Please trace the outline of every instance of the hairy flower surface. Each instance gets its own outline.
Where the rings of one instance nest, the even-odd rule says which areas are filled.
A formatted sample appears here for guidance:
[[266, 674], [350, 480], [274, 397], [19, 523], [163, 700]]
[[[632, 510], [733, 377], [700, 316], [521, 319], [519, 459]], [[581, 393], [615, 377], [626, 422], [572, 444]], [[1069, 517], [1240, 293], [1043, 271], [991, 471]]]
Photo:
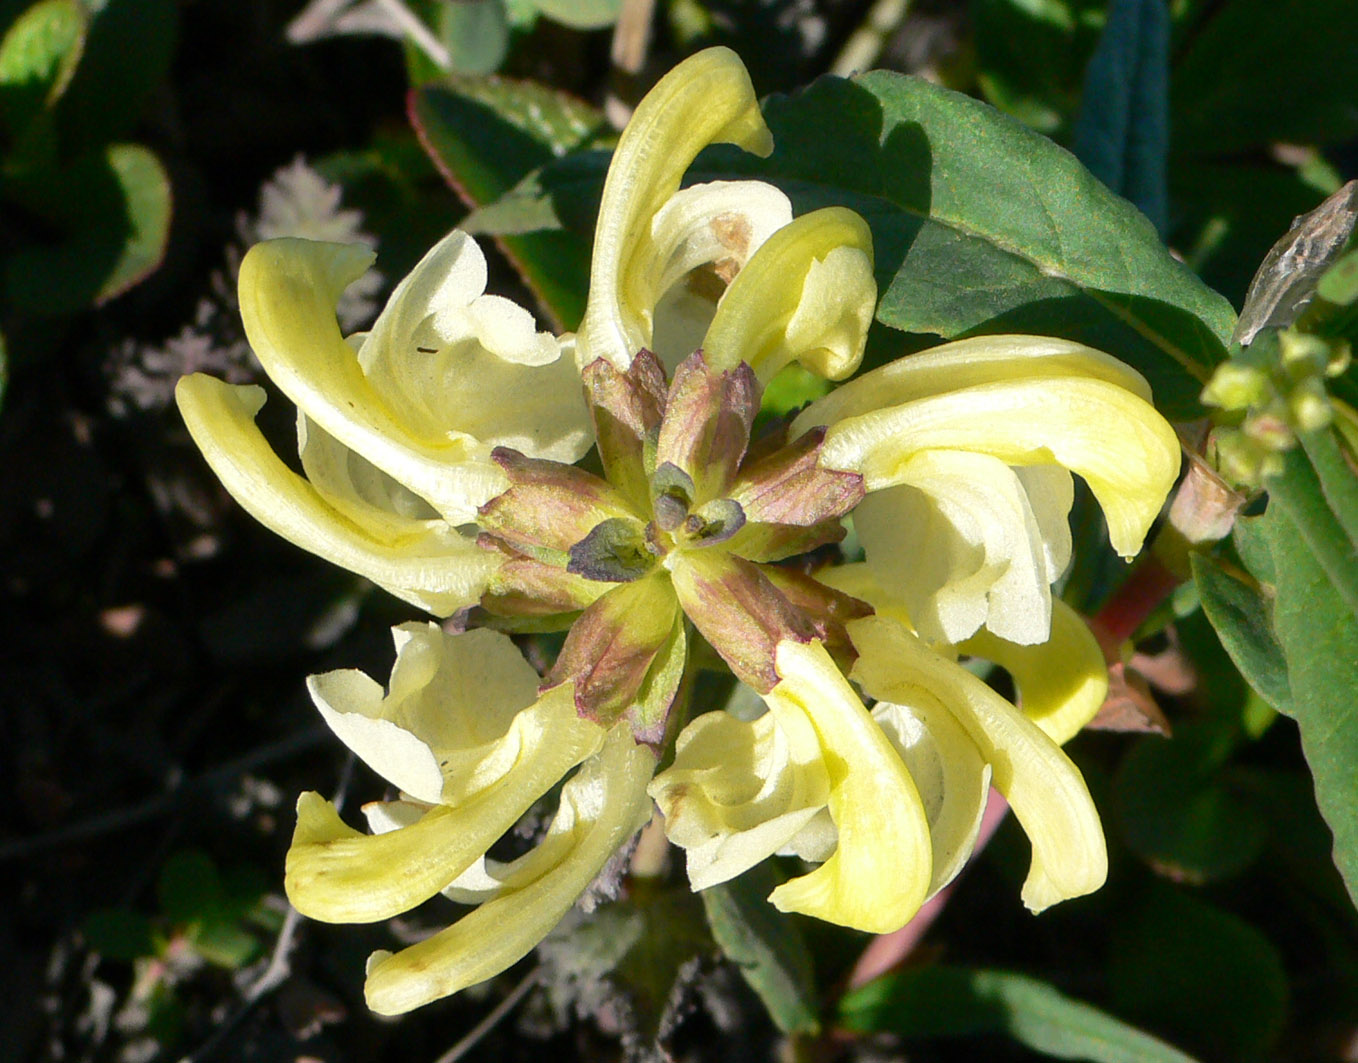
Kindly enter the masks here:
[[[334, 732], [400, 793], [364, 809], [371, 834], [353, 830], [319, 794], [303, 794], [287, 870], [288, 895], [302, 913], [335, 922], [384, 920], [440, 893], [476, 909], [427, 941], [371, 959], [366, 990], [374, 1010], [399, 1013], [501, 972], [540, 942], [659, 803], [696, 890], [725, 881], [778, 852], [816, 864], [772, 893], [775, 906], [873, 932], [898, 929], [966, 863], [992, 781], [1008, 797], [1034, 848], [1024, 899], [1034, 909], [1098, 888], [1107, 863], [1097, 816], [1078, 772], [1059, 748], [1096, 710], [1107, 686], [1101, 656], [1087, 628], [1050, 590], [1070, 558], [1071, 472], [1083, 476], [1104, 508], [1119, 553], [1136, 552], [1177, 470], [1177, 445], [1138, 374], [1101, 353], [1065, 341], [999, 336], [946, 345], [861, 376], [787, 421], [754, 432], [765, 384], [790, 363], [835, 381], [857, 371], [876, 302], [870, 229], [856, 213], [833, 207], [794, 217], [785, 194], [758, 181], [679, 185], [697, 152], [718, 140], [766, 154], [772, 145], [744, 68], [731, 51], [713, 48], [680, 64], [642, 101], [619, 144], [603, 190], [584, 322], [575, 337], [538, 333], [528, 312], [485, 291], [485, 259], [468, 236], [453, 232], [400, 284], [369, 334], [342, 338], [333, 306], [369, 260], [363, 249], [290, 240], [259, 245], [241, 267], [241, 306], [249, 339], [273, 381], [297, 406], [302, 476], [282, 464], [253, 424], [263, 393], [195, 375], [180, 382], [179, 403], [195, 439], [232, 494], [273, 530], [440, 617], [468, 608], [469, 631], [406, 623], [395, 630], [397, 657], [387, 686], [353, 670], [311, 677], [311, 697]], [[692, 672], [717, 658], [767, 706], [753, 721], [702, 707], [684, 728]], [[504, 863], [486, 855], [528, 810], [555, 794], [556, 816], [532, 849]], [[505, 633], [567, 632], [552, 667], [540, 677]], [[961, 654], [993, 660], [1011, 674], [1022, 700], [1016, 708], [956, 662]], [[867, 564], [825, 566], [851, 515], [867, 551]]]

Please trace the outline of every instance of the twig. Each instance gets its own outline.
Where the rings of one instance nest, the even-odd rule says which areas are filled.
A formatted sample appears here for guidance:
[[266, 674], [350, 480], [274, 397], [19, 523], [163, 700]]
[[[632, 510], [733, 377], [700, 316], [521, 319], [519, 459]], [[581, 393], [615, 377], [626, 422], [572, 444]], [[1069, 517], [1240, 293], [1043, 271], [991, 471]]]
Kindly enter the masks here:
[[614, 31], [611, 47], [611, 58], [614, 69], [614, 79], [606, 98], [604, 108], [606, 117], [615, 128], [623, 129], [631, 115], [636, 97], [637, 81], [645, 63], [654, 11], [654, 0], [624, 0]]
[[538, 967], [532, 971], [469, 1032], [438, 1059], [435, 1063], [455, 1063], [474, 1047], [500, 1022], [507, 1016], [537, 983], [541, 976], [542, 968]]
[[877, 61], [889, 37], [905, 19], [911, 6], [910, 0], [876, 0], [863, 23], [848, 39], [831, 66], [830, 73], [846, 77], [870, 68]]
[[36, 837], [13, 840], [0, 845], [0, 861], [22, 858], [35, 853], [124, 829], [157, 817], [170, 811], [194, 792], [211, 789], [259, 767], [295, 756], [321, 744], [330, 733], [324, 726], [317, 725], [262, 748], [249, 755], [221, 766], [155, 797], [134, 805], [108, 812]]

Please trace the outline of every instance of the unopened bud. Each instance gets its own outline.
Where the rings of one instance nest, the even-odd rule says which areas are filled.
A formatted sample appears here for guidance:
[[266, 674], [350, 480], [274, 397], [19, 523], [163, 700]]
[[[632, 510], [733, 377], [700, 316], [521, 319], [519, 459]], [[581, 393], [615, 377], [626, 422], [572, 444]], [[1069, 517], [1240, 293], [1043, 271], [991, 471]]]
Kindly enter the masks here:
[[1229, 410], [1243, 410], [1260, 403], [1266, 398], [1269, 388], [1268, 374], [1259, 368], [1228, 361], [1217, 368], [1211, 380], [1202, 392], [1201, 399], [1206, 404]]

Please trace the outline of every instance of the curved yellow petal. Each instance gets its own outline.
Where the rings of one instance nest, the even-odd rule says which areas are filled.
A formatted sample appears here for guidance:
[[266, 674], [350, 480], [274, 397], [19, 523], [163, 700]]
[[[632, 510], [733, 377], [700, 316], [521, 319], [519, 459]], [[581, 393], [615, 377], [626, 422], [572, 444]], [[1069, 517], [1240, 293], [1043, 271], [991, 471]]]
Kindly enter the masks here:
[[1051, 592], [1042, 535], [1021, 481], [1007, 464], [986, 454], [933, 449], [910, 456], [900, 470], [901, 485], [870, 493], [854, 512], [854, 521], [869, 564], [883, 590], [904, 602], [918, 634], [932, 641], [958, 643], [983, 625], [1014, 642], [1034, 643], [1046, 640], [1050, 626]]
[[441, 521], [404, 518], [394, 513], [362, 525], [337, 509], [277, 457], [253, 421], [265, 398], [262, 388], [237, 387], [201, 374], [181, 378], [175, 392], [179, 408], [193, 439], [224, 486], [251, 516], [290, 542], [348, 570], [364, 576], [396, 596], [434, 614], [445, 616], [478, 601], [500, 560]]
[[781, 680], [764, 698], [773, 714], [795, 714], [809, 719], [819, 737], [831, 787], [827, 805], [838, 832], [838, 845], [829, 859], [816, 870], [778, 886], [768, 899], [780, 910], [801, 912], [827, 921], [875, 933], [886, 933], [900, 928], [914, 915], [926, 897], [932, 880], [931, 847], [927, 820], [921, 798], [902, 761], [820, 643], [782, 642], [776, 651], [776, 664]]
[[928, 692], [917, 688], [909, 704], [880, 702], [872, 709], [872, 715], [902, 759], [922, 798], [929, 825], [932, 856], [932, 876], [928, 892], [931, 897], [955, 878], [972, 854], [990, 789], [991, 771], [977, 747], [951, 713]]
[[952, 342], [898, 359], [858, 377], [811, 404], [794, 422], [793, 436], [818, 425], [831, 425], [848, 418], [921, 399], [999, 381], [1037, 378], [1080, 377], [1106, 380], [1150, 402], [1150, 388], [1141, 374], [1106, 353], [1073, 341], [1051, 337], [1022, 335], [980, 336]]
[[771, 136], [764, 122], [747, 72], [735, 52], [719, 47], [697, 53], [675, 67], [643, 98], [623, 133], [610, 165], [602, 196], [591, 265], [591, 281], [585, 316], [577, 336], [577, 357], [583, 366], [601, 357], [624, 370], [639, 350], [651, 343], [650, 319], [657, 293], [650, 289], [657, 255], [651, 232], [652, 219], [678, 189], [684, 172], [702, 148], [717, 142], [732, 143], [765, 156], [772, 148]]
[[648, 790], [665, 816], [666, 835], [685, 850], [689, 882], [695, 891], [729, 880], [785, 847], [826, 804], [830, 782], [822, 761], [819, 740], [809, 721], [795, 713], [768, 713], [749, 723], [720, 710], [700, 715], [679, 734], [673, 766], [655, 777]]
[[880, 616], [849, 622], [849, 634], [860, 654], [852, 673], [871, 696], [888, 701], [908, 703], [918, 690], [926, 691], [952, 712], [993, 770], [994, 785], [1008, 800], [1032, 844], [1032, 864], [1021, 895], [1027, 907], [1036, 912], [1062, 900], [1085, 895], [1102, 886], [1107, 874], [1106, 846], [1098, 816], [1081, 775], [1064, 753], [1036, 724], [964, 668], [933, 652], [900, 624]]
[[542, 846], [553, 858], [549, 868], [544, 860], [533, 860], [539, 877], [500, 894], [436, 935], [395, 954], [376, 954], [370, 964], [364, 990], [369, 1007], [381, 1015], [401, 1014], [494, 976], [522, 958], [554, 928], [616, 850], [648, 820], [652, 806], [644, 791], [654, 768], [654, 757], [645, 748], [635, 745], [624, 727], [612, 730], [601, 751], [563, 788], [560, 809]]
[[334, 311], [339, 294], [371, 264], [372, 252], [363, 247], [284, 238], [253, 246], [245, 256], [240, 268], [239, 293], [242, 318], [248, 341], [267, 374], [304, 414], [337, 440], [432, 504], [451, 523], [473, 520], [477, 507], [509, 486], [506, 476], [486, 458], [490, 447], [464, 432], [449, 432], [437, 437], [419, 437], [365, 377], [354, 351], [342, 338]]
[[414, 825], [379, 835], [364, 835], [345, 826], [331, 804], [314, 794], [304, 794], [298, 805], [298, 823], [286, 861], [285, 887], [292, 904], [305, 915], [328, 922], [371, 922], [409, 910], [450, 884], [476, 860], [570, 769], [596, 751], [604, 738], [603, 728], [577, 717], [571, 690], [568, 684], [547, 693], [535, 705], [519, 713], [505, 740], [517, 753], [512, 766], [487, 787], [469, 795], [461, 804], [436, 806]]
[[958, 647], [962, 652], [996, 662], [1011, 674], [1019, 694], [1021, 710], [1057, 744], [1062, 745], [1087, 724], [1103, 704], [1108, 688], [1108, 673], [1103, 653], [1091, 630], [1078, 613], [1059, 599], [1054, 599], [1050, 641], [1037, 645], [1016, 645], [983, 630]]
[[828, 429], [820, 461], [826, 467], [854, 471], [863, 475], [869, 492], [900, 484], [909, 459], [923, 451], [939, 449], [987, 453], [1012, 466], [1058, 464], [1083, 477], [1103, 508], [1113, 546], [1124, 558], [1135, 555], [1173, 484], [1179, 468], [1179, 443], [1171, 427], [1148, 402], [1117, 384], [1091, 377], [1033, 377], [990, 383], [919, 399], [840, 421]]
[[316, 706], [335, 734], [376, 772], [406, 794], [427, 804], [454, 803], [490, 783], [492, 771], [509, 769], [518, 748], [498, 756], [490, 747], [503, 744], [519, 714], [535, 703], [540, 678], [507, 635], [481, 628], [450, 636], [435, 624], [409, 623], [392, 630], [398, 653], [388, 692], [359, 670], [339, 670], [309, 677], [307, 687]]
[[801, 216], [772, 235], [747, 263], [725, 292], [703, 343], [705, 358], [713, 368], [732, 369], [742, 361], [749, 363], [762, 381], [767, 381], [794, 359], [821, 376], [840, 380], [858, 368], [876, 304], [871, 232], [863, 218], [845, 208], [830, 207]]

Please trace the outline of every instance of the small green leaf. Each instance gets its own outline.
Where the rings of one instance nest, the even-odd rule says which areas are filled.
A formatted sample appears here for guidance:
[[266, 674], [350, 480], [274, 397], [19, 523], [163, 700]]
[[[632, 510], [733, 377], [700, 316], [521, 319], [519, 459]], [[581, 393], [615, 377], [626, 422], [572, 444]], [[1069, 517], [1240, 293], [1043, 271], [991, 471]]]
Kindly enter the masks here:
[[1074, 153], [1105, 184], [1140, 208], [1163, 236], [1169, 219], [1165, 168], [1169, 139], [1168, 69], [1170, 16], [1166, 0], [1111, 0], [1103, 34], [1087, 69], [1080, 116], [1075, 128]]
[[111, 908], [93, 911], [83, 920], [82, 929], [89, 948], [107, 958], [129, 962], [155, 953], [154, 934], [150, 921], [142, 914], [123, 908]]
[[[484, 75], [493, 73], [500, 67], [508, 53], [510, 40], [509, 25], [504, 0], [458, 0], [454, 2], [430, 3], [426, 1], [416, 6], [418, 10], [427, 15], [427, 24], [433, 27], [435, 36], [447, 51], [452, 73], [464, 75]], [[411, 63], [411, 81], [416, 84], [437, 78], [443, 73], [427, 61]], [[408, 49], [423, 57], [417, 50], [408, 44]]]
[[53, 106], [65, 91], [74, 74], [84, 46], [87, 22], [84, 8], [75, 0], [42, 0], [25, 10], [5, 33], [0, 43], [0, 118], [12, 138], [21, 139], [39, 117]]
[[552, 20], [577, 29], [597, 29], [609, 26], [617, 22], [622, 6], [622, 0], [531, 0], [538, 12]]
[[1211, 1058], [1244, 1062], [1265, 1058], [1285, 1026], [1288, 1007], [1288, 982], [1279, 954], [1267, 938], [1248, 923], [1164, 882], [1154, 881], [1140, 909], [1121, 913], [1113, 934], [1109, 971], [1109, 989], [1119, 1011], [1163, 1031]]
[[1292, 715], [1291, 700], [1286, 661], [1272, 626], [1272, 601], [1257, 584], [1252, 585], [1234, 575], [1219, 561], [1201, 553], [1191, 555], [1192, 570], [1205, 614], [1246, 681], [1276, 709], [1286, 715]]
[[209, 918], [193, 925], [188, 929], [186, 937], [193, 949], [209, 963], [231, 970], [237, 970], [254, 960], [263, 951], [259, 940], [236, 921], [223, 918]]
[[1267, 826], [1251, 805], [1236, 794], [1222, 770], [1238, 741], [1235, 731], [1214, 721], [1198, 720], [1178, 724], [1173, 738], [1147, 737], [1140, 739], [1126, 756], [1113, 782], [1119, 821], [1129, 847], [1141, 857], [1177, 879], [1198, 883], [1221, 880], [1241, 872], [1261, 854], [1267, 839]]
[[905, 1037], [950, 1037], [1004, 1034], [1036, 1052], [1054, 1058], [1109, 1063], [1192, 1063], [1192, 1058], [1172, 1046], [1091, 1005], [1071, 998], [1047, 983], [1017, 973], [938, 966], [886, 975], [846, 995], [840, 1002], [840, 1020], [854, 1032], [890, 1031]]
[[700, 892], [714, 940], [764, 1002], [775, 1024], [785, 1033], [816, 1033], [819, 1029], [815, 983], [811, 957], [796, 923], [787, 915], [776, 910], [766, 899], [778, 884], [772, 869], [764, 863], [735, 879]]
[[[450, 78], [415, 90], [409, 113], [422, 142], [442, 173], [471, 208], [499, 200], [530, 173], [556, 157], [596, 141], [606, 128], [602, 115], [585, 103], [535, 84], [502, 79], [484, 80]], [[529, 232], [541, 224], [517, 228], [528, 235], [502, 237], [500, 244], [560, 328], [575, 328], [582, 317], [588, 284], [590, 248], [588, 240], [570, 232]]]
[[61, 239], [53, 244], [23, 246], [4, 260], [5, 293], [10, 301], [29, 313], [56, 314], [74, 312], [109, 300], [136, 284], [160, 264], [168, 241], [171, 206], [170, 181], [156, 156], [143, 146], [113, 144], [58, 171], [30, 179], [21, 186], [12, 183], [7, 190], [60, 234]]
[[192, 849], [175, 852], [166, 859], [157, 881], [157, 897], [162, 913], [174, 924], [190, 924], [211, 916], [220, 910], [224, 899], [222, 884], [215, 862], [204, 851]]

